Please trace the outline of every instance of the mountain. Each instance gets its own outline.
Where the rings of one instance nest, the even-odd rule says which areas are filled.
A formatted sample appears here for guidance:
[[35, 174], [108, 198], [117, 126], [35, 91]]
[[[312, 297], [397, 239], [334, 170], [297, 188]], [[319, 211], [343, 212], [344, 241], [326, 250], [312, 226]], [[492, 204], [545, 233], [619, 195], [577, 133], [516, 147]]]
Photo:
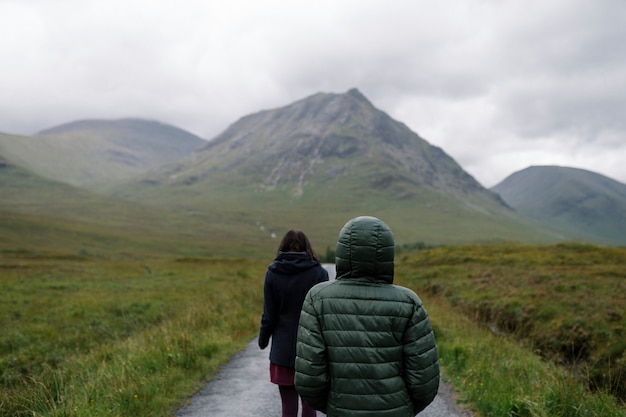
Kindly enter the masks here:
[[494, 192], [484, 188], [441, 149], [431, 145], [404, 125], [373, 106], [357, 89], [342, 94], [319, 93], [279, 108], [261, 111], [241, 118], [209, 142], [174, 127], [144, 120], [84, 121], [66, 124], [30, 137], [0, 134], [0, 243], [18, 246], [42, 240], [78, 251], [151, 255], [157, 253], [196, 255], [266, 256], [274, 251], [281, 236], [290, 228], [303, 228], [319, 251], [335, 246], [338, 231], [349, 218], [360, 215], [378, 216], [391, 226], [398, 244], [449, 244], [506, 241], [540, 243], [569, 240], [571, 235], [517, 214]]
[[42, 176], [70, 184], [89, 188], [101, 184], [128, 179], [162, 165], [174, 162], [206, 143], [203, 139], [181, 129], [154, 121], [135, 119], [122, 119], [120, 120], [85, 120], [73, 122], [45, 130], [34, 136], [23, 136], [0, 134], [0, 151], [8, 159]]
[[176, 207], [196, 216], [202, 216], [221, 228], [230, 230], [243, 245], [260, 243], [275, 245], [270, 236], [281, 236], [288, 228], [298, 227], [310, 232], [317, 240], [333, 246], [340, 227], [352, 216], [367, 214], [379, 216], [390, 224], [400, 242], [426, 241], [430, 243], [506, 240], [542, 241], [563, 239], [516, 215], [498, 195], [484, 188], [441, 149], [431, 145], [407, 127], [376, 108], [357, 90], [353, 89], [343, 94], [319, 93], [277, 109], [263, 111], [243, 117], [203, 147], [182, 160], [110, 190], [112, 195], [165, 207]]
[[533, 166], [511, 175], [493, 188], [506, 202], [520, 213], [530, 218], [552, 227], [557, 227], [569, 233], [575, 233], [584, 239], [600, 240], [612, 244], [626, 245], [626, 185], [599, 174], [581, 169], [555, 166]]
[[358, 90], [354, 89], [344, 94], [317, 94], [280, 109], [264, 111], [242, 118], [188, 159], [163, 172], [159, 180], [174, 184], [191, 184], [222, 176], [246, 184], [253, 183], [262, 190], [272, 190], [279, 186], [291, 188], [293, 197], [301, 197], [311, 183], [320, 182], [326, 184], [344, 181], [348, 178], [361, 178], [367, 186], [377, 190], [392, 188], [395, 198], [409, 198], [415, 191], [412, 186], [420, 186], [441, 194], [450, 194], [464, 201], [473, 197], [490, 200], [496, 204], [506, 206], [498, 196], [485, 189], [442, 150], [431, 145], [408, 128], [375, 108]]

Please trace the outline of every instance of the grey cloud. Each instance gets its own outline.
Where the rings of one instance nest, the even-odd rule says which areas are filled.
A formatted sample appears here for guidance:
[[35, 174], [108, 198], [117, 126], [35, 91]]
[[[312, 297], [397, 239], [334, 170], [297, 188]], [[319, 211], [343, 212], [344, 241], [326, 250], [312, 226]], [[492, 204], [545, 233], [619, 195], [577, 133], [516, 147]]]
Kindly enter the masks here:
[[626, 182], [626, 167], [606, 155], [612, 150], [623, 157], [624, 147], [618, 147], [626, 132], [626, 122], [620, 111], [626, 107], [626, 57], [622, 43], [626, 36], [626, 3], [620, 0], [474, 1], [455, 0], [450, 2], [361, 0], [288, 2], [279, 0], [218, 2], [161, 0], [157, 3], [146, 0], [100, 2], [93, 0], [3, 0], [0, 4], [0, 55], [15, 57], [0, 71], [0, 132], [28, 133], [79, 118], [145, 117], [170, 123], [210, 139], [245, 114], [285, 105], [319, 91], [342, 92], [357, 86], [374, 104], [449, 153], [484, 184], [492, 185], [514, 170], [533, 164], [555, 163], [585, 167]]

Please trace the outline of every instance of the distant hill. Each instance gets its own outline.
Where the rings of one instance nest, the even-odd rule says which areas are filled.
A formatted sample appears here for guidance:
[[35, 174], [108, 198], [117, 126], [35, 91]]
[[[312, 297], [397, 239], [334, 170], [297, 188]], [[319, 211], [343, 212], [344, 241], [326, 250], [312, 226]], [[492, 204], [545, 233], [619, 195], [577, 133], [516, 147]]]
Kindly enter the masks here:
[[0, 151], [7, 159], [44, 177], [87, 188], [97, 185], [127, 179], [162, 165], [174, 162], [207, 143], [202, 139], [181, 129], [154, 121], [134, 119], [122, 119], [120, 120], [84, 120], [66, 124], [45, 130], [34, 136], [23, 136], [0, 134]]
[[581, 169], [553, 166], [533, 166], [511, 175], [493, 188], [508, 204], [516, 209], [519, 213], [552, 227], [557, 227], [569, 233], [574, 233], [585, 239], [601, 240], [607, 243], [626, 245], [626, 185], [599, 174]]
[[[40, 176], [11, 162], [0, 153], [0, 257], [3, 252], [37, 251], [106, 256], [147, 257], [167, 255], [171, 256], [226, 255], [232, 253], [232, 249], [221, 244], [230, 235], [214, 228], [209, 233], [204, 222], [169, 210], [101, 195], [67, 184]], [[203, 238], [206, 232], [215, 237], [215, 241]]]
[[431, 243], [506, 240], [542, 241], [563, 239], [562, 235], [540, 230], [535, 224], [519, 217], [494, 193], [484, 188], [441, 149], [431, 145], [407, 127], [376, 108], [356, 89], [343, 94], [319, 93], [277, 109], [263, 111], [243, 117], [191, 156], [111, 190], [113, 195], [167, 207], [182, 208], [232, 231], [233, 235], [241, 236], [242, 244], [265, 239], [274, 246], [269, 236], [278, 236], [292, 226], [309, 230], [317, 240], [333, 245], [339, 228], [351, 217], [364, 214], [377, 215], [388, 222], [401, 242], [421, 240]]

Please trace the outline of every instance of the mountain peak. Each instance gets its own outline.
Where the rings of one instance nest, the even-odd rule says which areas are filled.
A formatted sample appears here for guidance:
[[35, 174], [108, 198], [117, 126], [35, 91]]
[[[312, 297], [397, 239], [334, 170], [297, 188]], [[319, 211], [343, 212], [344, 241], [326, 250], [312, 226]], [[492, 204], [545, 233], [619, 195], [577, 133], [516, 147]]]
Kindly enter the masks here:
[[361, 101], [364, 101], [369, 103], [369, 101], [357, 88], [353, 88], [349, 90], [348, 90], [346, 94], [347, 95]]
[[292, 190], [292, 195], [298, 197], [315, 188], [345, 181], [360, 184], [358, 188], [387, 194], [392, 198], [412, 198], [424, 190], [441, 194], [452, 194], [463, 200], [476, 198], [489, 200], [499, 206], [505, 206], [496, 195], [486, 190], [441, 149], [431, 145], [407, 127], [373, 106], [359, 90], [352, 89], [342, 94], [318, 93], [277, 109], [263, 111], [243, 117], [186, 161], [162, 171], [165, 181], [175, 184], [190, 184], [210, 182], [217, 176], [225, 176], [237, 187], [256, 183], [259, 190], [270, 191], [279, 188]]

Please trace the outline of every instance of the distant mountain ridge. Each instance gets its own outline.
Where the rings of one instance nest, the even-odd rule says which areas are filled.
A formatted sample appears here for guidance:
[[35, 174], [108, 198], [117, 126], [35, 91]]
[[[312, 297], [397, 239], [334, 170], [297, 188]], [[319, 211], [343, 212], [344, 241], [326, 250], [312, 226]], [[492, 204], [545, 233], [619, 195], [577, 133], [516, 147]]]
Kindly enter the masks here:
[[[261, 111], [242, 117], [209, 142], [181, 129], [153, 121], [135, 119], [78, 121], [47, 129], [31, 137], [0, 134], [0, 210], [16, 210], [26, 215], [50, 215], [64, 220], [78, 218], [123, 229], [137, 230], [141, 238], [167, 246], [167, 240], [203, 241], [202, 248], [213, 248], [214, 253], [265, 253], [275, 249], [276, 238], [290, 228], [303, 228], [319, 247], [334, 245], [338, 230], [351, 216], [372, 215], [382, 218], [392, 227], [398, 244], [417, 242], [445, 244], [509, 241], [540, 243], [569, 240], [582, 236], [579, 230], [541, 222], [513, 210], [498, 193], [484, 188], [450, 156], [377, 108], [355, 88], [342, 94], [318, 93], [279, 108]], [[585, 234], [591, 241], [599, 241], [594, 234]]]
[[522, 214], [552, 227], [556, 226], [571, 233], [619, 244], [626, 244], [626, 185], [602, 175], [582, 169], [554, 166], [532, 166], [511, 175], [491, 189], [500, 194], [506, 202]]
[[35, 136], [21, 136], [0, 134], [0, 151], [8, 158], [22, 166], [42, 176], [75, 185], [86, 187], [130, 178], [162, 165], [176, 161], [206, 143], [203, 139], [176, 127], [154, 121], [138, 119], [120, 119], [118, 120], [83, 120], [69, 123], [44, 130]]
[[441, 149], [431, 145], [407, 127], [376, 108], [356, 88], [343, 94], [319, 93], [279, 108], [261, 111], [241, 118], [204, 146], [174, 164], [165, 166], [110, 190], [113, 195], [163, 207], [176, 206], [214, 219], [224, 225], [231, 223], [242, 229], [251, 225], [277, 234], [287, 227], [311, 224], [324, 241], [336, 238], [336, 233], [348, 217], [365, 214], [377, 215], [395, 226], [400, 240], [457, 241], [474, 240], [547, 240], [560, 238], [551, 231], [543, 232], [519, 218], [498, 195], [484, 188]]

